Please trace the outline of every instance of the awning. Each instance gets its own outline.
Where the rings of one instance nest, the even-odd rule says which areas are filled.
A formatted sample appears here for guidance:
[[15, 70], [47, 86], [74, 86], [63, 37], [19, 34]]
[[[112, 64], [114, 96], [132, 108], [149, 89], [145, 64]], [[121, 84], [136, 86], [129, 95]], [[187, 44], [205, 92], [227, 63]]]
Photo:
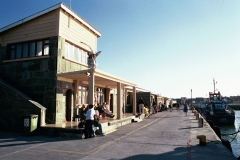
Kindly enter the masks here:
[[[94, 74], [95, 78], [95, 86], [106, 88], [115, 88], [117, 87], [117, 83], [121, 83], [121, 85], [128, 86], [136, 87], [137, 85], [133, 83], [119, 78], [106, 73], [102, 72], [98, 70], [95, 70]], [[87, 74], [88, 70], [79, 70], [81, 71], [76, 71], [63, 73], [59, 73], [57, 74], [58, 80], [68, 80], [72, 81], [75, 80], [79, 80], [79, 83], [82, 84], [88, 85], [89, 84], [88, 80], [89, 78]]]

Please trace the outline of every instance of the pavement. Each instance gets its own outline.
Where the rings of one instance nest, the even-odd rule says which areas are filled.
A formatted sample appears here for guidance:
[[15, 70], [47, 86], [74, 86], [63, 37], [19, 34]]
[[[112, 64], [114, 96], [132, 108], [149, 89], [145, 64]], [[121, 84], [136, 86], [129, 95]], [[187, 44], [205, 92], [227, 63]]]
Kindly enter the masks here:
[[[112, 160], [116, 159], [131, 160], [163, 160], [167, 159], [188, 160], [194, 159], [195, 160], [205, 159], [218, 160], [236, 160], [237, 158], [226, 148], [205, 120], [203, 127], [198, 127], [198, 121], [192, 112], [190, 110], [186, 117], [181, 109], [180, 111], [174, 110], [172, 112], [166, 111], [155, 114], [148, 118], [143, 119], [142, 121], [118, 127], [116, 131], [108, 134], [105, 136], [99, 136], [89, 139], [85, 139], [61, 137], [48, 137], [40, 136], [26, 137], [16, 134], [0, 132], [0, 160], [23, 159], [32, 159], [36, 160], [41, 159], [69, 159], [100, 160]], [[199, 145], [199, 140], [195, 137], [199, 135], [206, 135], [206, 146]]]

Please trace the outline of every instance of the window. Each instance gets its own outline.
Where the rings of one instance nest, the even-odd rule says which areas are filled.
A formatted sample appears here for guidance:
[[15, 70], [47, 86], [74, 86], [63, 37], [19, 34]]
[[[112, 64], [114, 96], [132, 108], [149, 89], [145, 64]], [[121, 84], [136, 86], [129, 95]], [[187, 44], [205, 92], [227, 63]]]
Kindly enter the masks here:
[[22, 57], [24, 58], [28, 57], [28, 48], [29, 44], [28, 43], [24, 43], [23, 46], [23, 52]]
[[104, 102], [105, 97], [104, 96], [105, 89], [101, 88], [97, 88], [96, 91], [96, 97], [97, 95], [96, 99], [97, 97], [96, 102], [98, 104], [103, 104]]
[[39, 56], [42, 56], [49, 55], [49, 40], [40, 40], [38, 41], [34, 41], [21, 43], [11, 44], [8, 45], [9, 51], [9, 53], [7, 55], [7, 59], [10, 60], [24, 58]]
[[70, 59], [80, 63], [88, 65], [87, 64], [87, 52], [83, 50], [78, 47], [71, 44], [67, 42], [65, 44], [65, 57], [68, 59]]
[[34, 57], [35, 55], [35, 42], [31, 42], [30, 44], [30, 48], [29, 51], [30, 49], [29, 54], [30, 52], [29, 57]]
[[15, 45], [12, 45], [10, 49], [10, 58], [8, 59], [14, 59], [15, 58], [16, 48], [15, 50]]
[[87, 64], [88, 58], [87, 60], [88, 55], [87, 57], [87, 52], [86, 51], [82, 51], [82, 63]]
[[19, 43], [16, 47], [16, 57], [17, 59], [21, 58], [22, 49], [22, 45], [20, 44]]
[[78, 59], [79, 55], [79, 51], [78, 53], [79, 49], [80, 48], [75, 47], [74, 50], [74, 59], [77, 61], [79, 61], [79, 57]]
[[81, 104], [87, 104], [88, 102], [88, 92], [87, 87], [81, 86], [79, 86], [78, 93], [78, 103]]
[[49, 40], [45, 40], [44, 43], [44, 49], [43, 52], [44, 50], [44, 55], [49, 55]]
[[38, 41], [37, 44], [37, 56], [42, 56], [42, 41]]

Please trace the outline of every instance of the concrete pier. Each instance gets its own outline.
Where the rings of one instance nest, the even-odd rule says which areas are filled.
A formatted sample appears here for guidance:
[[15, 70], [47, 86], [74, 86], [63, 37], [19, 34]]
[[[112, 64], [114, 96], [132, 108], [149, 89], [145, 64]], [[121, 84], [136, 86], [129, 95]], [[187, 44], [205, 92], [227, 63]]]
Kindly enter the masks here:
[[189, 111], [187, 117], [182, 110], [178, 111], [174, 109], [172, 112], [165, 111], [163, 112], [159, 112], [137, 123], [132, 123], [122, 126], [116, 128], [116, 131], [110, 133], [105, 136], [98, 136], [94, 138], [86, 139], [56, 137], [52, 138], [44, 137], [27, 137], [17, 136], [11, 138], [14, 140], [14, 145], [12, 145], [13, 141], [9, 139], [10, 134], [7, 135], [2, 133], [0, 135], [0, 139], [2, 139], [0, 154], [0, 159], [15, 159], [19, 158], [24, 159], [31, 157], [36, 160], [39, 159], [82, 159], [86, 160], [97, 159], [102, 160], [109, 159], [142, 160], [149, 159], [153, 160], [166, 159], [189, 160], [189, 159], [200, 160], [204, 159], [229, 160], [235, 160], [236, 158], [222, 143], [209, 125], [203, 119], [203, 127], [199, 127], [198, 121], [193, 113]]

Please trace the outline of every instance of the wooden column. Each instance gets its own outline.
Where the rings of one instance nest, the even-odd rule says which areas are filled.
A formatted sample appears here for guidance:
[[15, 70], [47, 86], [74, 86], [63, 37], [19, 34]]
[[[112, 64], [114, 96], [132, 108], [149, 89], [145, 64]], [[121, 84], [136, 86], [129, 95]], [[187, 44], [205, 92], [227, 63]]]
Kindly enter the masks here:
[[133, 87], [133, 97], [132, 95], [133, 99], [132, 105], [133, 109], [133, 115], [136, 115], [136, 87]]
[[122, 103], [121, 88], [121, 84], [119, 81], [117, 84], [117, 119], [121, 119], [122, 115], [122, 110], [121, 112], [122, 108]]
[[78, 105], [78, 95], [79, 97], [78, 92], [78, 88], [79, 80], [74, 80], [74, 104], [73, 102], [74, 106], [74, 113], [72, 114], [77, 115], [78, 115], [79, 111], [79, 109], [77, 105]]
[[94, 75], [95, 77], [94, 73], [94, 69], [90, 69], [89, 72], [90, 70], [89, 84], [88, 88], [89, 86], [88, 94], [89, 98], [89, 102], [87, 103], [91, 104], [94, 104], [94, 92], [95, 86], [94, 83], [95, 79]]

